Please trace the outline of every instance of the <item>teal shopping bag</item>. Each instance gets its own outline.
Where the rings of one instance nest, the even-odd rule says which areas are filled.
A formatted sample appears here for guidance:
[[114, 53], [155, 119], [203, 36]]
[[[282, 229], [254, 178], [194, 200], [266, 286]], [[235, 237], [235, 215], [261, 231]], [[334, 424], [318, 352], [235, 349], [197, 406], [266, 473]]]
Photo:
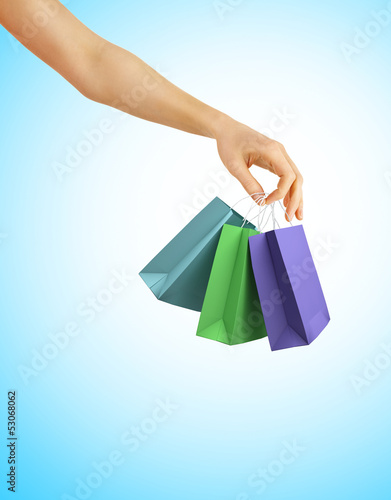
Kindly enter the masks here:
[[[212, 266], [221, 231], [224, 224], [228, 224], [241, 227], [243, 223], [243, 217], [220, 199], [216, 197], [196, 216], [165, 246], [139, 274], [144, 281], [158, 299], [168, 303], [197, 311], [201, 311]], [[253, 225], [246, 221], [243, 227], [255, 229]]]

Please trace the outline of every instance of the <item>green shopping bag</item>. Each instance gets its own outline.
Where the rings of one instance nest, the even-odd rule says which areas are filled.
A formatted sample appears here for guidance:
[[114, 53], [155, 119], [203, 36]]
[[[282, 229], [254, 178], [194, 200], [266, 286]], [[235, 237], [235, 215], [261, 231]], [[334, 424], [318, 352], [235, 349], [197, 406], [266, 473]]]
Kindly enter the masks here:
[[257, 230], [237, 227], [225, 224], [222, 230], [214, 259], [196, 335], [231, 345], [239, 344], [262, 338], [267, 335], [256, 286], [251, 264], [248, 237], [259, 234]]

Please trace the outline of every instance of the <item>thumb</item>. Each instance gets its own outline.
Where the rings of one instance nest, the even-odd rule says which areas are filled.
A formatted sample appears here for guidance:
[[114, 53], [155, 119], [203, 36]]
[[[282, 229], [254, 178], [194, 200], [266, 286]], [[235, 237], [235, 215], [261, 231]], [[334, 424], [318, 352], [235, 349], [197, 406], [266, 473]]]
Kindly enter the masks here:
[[252, 195], [252, 197], [259, 205], [260, 201], [260, 195], [264, 192], [263, 188], [257, 180], [253, 177], [248, 168], [244, 160], [237, 162], [231, 170], [232, 175], [241, 183], [243, 187], [249, 195]]

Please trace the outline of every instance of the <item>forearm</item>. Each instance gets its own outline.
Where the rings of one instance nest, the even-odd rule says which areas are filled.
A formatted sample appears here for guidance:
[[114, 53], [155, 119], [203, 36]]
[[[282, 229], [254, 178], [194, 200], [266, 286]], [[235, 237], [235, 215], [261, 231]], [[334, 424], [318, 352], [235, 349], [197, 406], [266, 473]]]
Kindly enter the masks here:
[[217, 125], [226, 115], [203, 103], [177, 87], [133, 54], [107, 41], [91, 74], [88, 86], [83, 90], [86, 96], [96, 101], [119, 109], [137, 117], [199, 135], [211, 137], [215, 137]]
[[295, 214], [302, 219], [302, 176], [282, 145], [243, 125], [196, 99], [175, 86], [133, 54], [106, 41], [90, 30], [57, 0], [0, 0], [0, 23], [31, 51], [65, 78], [86, 97], [121, 110], [137, 117], [199, 135], [215, 138], [220, 156], [227, 169], [238, 179], [249, 194], [263, 192], [263, 188], [248, 170], [254, 164], [273, 172], [280, 178], [276, 189], [266, 198], [269, 204], [284, 197], [290, 219]]
[[[171, 83], [133, 54], [105, 40], [87, 28], [68, 10], [57, 0], [0, 0], [0, 22], [30, 50], [64, 77], [85, 96], [96, 101], [119, 109], [138, 117], [185, 131], [214, 138], [217, 124], [225, 115], [194, 98]], [[42, 16], [46, 16], [46, 22], [37, 24], [36, 19], [41, 20]]]

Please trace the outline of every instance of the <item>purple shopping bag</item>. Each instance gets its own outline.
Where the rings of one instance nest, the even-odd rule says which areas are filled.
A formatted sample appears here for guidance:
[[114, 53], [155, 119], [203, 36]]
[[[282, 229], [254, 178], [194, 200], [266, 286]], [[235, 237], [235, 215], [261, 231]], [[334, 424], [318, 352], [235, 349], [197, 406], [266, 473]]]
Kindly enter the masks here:
[[276, 350], [310, 344], [321, 332], [330, 320], [329, 313], [302, 225], [269, 231], [249, 237], [251, 261], [271, 349]]

